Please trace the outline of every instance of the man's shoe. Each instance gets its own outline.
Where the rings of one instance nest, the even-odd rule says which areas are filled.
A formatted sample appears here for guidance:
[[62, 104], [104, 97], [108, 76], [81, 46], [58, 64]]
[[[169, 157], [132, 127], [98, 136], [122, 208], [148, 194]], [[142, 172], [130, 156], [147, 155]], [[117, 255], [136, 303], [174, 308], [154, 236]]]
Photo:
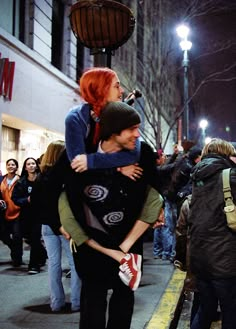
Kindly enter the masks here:
[[133, 291], [137, 289], [139, 285], [141, 277], [141, 263], [142, 259], [141, 255], [129, 253], [121, 260], [119, 268], [120, 269], [119, 276], [123, 283], [130, 287]]
[[28, 270], [28, 274], [32, 275], [40, 273], [40, 269], [35, 267], [30, 267]]

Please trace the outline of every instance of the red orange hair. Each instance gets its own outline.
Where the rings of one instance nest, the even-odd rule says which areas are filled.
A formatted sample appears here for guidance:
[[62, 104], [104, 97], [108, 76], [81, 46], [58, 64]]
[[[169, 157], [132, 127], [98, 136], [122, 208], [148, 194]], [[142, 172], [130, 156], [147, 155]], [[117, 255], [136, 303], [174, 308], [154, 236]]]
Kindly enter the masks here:
[[[92, 106], [94, 112], [99, 119], [100, 114], [107, 102], [107, 98], [109, 90], [111, 86], [113, 79], [116, 75], [115, 71], [105, 67], [97, 67], [95, 68], [91, 68], [85, 71], [81, 77], [79, 82], [80, 86], [80, 91], [82, 98]], [[96, 123], [94, 139], [95, 144], [99, 138], [99, 125], [100, 124]]]

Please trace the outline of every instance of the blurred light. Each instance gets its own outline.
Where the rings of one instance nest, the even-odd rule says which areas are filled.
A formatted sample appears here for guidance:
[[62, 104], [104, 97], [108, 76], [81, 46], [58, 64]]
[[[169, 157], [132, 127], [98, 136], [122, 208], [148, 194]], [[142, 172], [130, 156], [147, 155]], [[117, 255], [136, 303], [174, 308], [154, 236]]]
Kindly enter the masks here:
[[189, 28], [185, 25], [179, 25], [176, 29], [176, 31], [179, 37], [185, 39], [186, 39], [189, 33]]
[[206, 137], [205, 140], [205, 145], [211, 142], [212, 138], [210, 137]]
[[204, 130], [205, 130], [208, 125], [208, 121], [206, 119], [202, 119], [199, 123], [199, 127]]
[[187, 51], [191, 49], [192, 45], [192, 42], [187, 40], [184, 40], [180, 42], [180, 46], [183, 51]]

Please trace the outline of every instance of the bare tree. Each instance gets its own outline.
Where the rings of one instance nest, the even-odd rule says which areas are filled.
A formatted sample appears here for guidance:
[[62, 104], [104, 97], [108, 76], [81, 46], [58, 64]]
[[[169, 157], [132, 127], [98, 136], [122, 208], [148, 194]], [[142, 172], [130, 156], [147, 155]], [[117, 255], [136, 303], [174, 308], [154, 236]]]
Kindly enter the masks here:
[[[134, 67], [134, 60], [130, 58], [134, 55], [134, 48], [137, 53], [135, 61], [137, 70], [131, 75], [129, 69], [125, 75], [121, 64], [120, 70], [124, 76], [125, 86], [127, 90], [132, 90], [134, 86], [140, 89], [144, 96], [144, 100], [138, 100], [137, 102], [145, 119], [145, 125], [143, 131], [143, 136], [152, 144], [154, 148], [165, 147], [171, 134], [174, 132], [173, 138], [176, 138], [176, 123], [183, 113], [185, 104], [181, 104], [180, 94], [178, 92], [182, 87], [181, 85], [177, 86], [178, 81], [178, 77], [181, 77], [182, 68], [180, 63], [181, 57], [177, 58], [178, 47], [175, 32], [175, 26], [180, 22], [187, 22], [189, 25], [198, 26], [201, 19], [236, 8], [236, 3], [232, 5], [232, 1], [214, 0], [184, 0], [178, 1], [178, 6], [175, 2], [168, 0], [161, 0], [155, 2], [150, 1], [140, 1], [136, 9], [137, 17], [143, 14], [142, 20], [137, 20], [137, 32], [134, 38], [129, 41], [129, 47], [132, 51], [132, 55], [129, 59]], [[197, 54], [191, 58], [191, 68], [192, 72], [191, 76], [190, 97], [187, 101], [189, 104], [197, 99], [198, 94], [202, 87], [212, 83], [219, 81], [226, 83], [235, 79], [235, 62], [229, 63], [222, 67], [216, 67], [210, 72], [203, 73], [199, 80], [194, 69], [201, 61], [208, 60], [212, 61], [217, 55], [230, 50], [234, 47], [236, 41], [232, 39], [226, 41], [216, 39], [205, 46], [203, 53]]]

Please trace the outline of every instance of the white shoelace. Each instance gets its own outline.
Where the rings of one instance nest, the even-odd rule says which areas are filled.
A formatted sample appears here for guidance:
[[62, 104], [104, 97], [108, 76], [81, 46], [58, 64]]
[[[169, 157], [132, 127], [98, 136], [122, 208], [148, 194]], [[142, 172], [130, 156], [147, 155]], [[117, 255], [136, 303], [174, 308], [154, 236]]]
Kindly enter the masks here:
[[130, 267], [129, 267], [127, 262], [124, 263], [119, 267], [123, 273], [124, 273], [129, 276], [129, 278], [133, 277], [133, 273], [131, 272]]
[[71, 253], [74, 253], [72, 252], [77, 253], [77, 250], [75, 241], [71, 238], [70, 241], [70, 247]]

